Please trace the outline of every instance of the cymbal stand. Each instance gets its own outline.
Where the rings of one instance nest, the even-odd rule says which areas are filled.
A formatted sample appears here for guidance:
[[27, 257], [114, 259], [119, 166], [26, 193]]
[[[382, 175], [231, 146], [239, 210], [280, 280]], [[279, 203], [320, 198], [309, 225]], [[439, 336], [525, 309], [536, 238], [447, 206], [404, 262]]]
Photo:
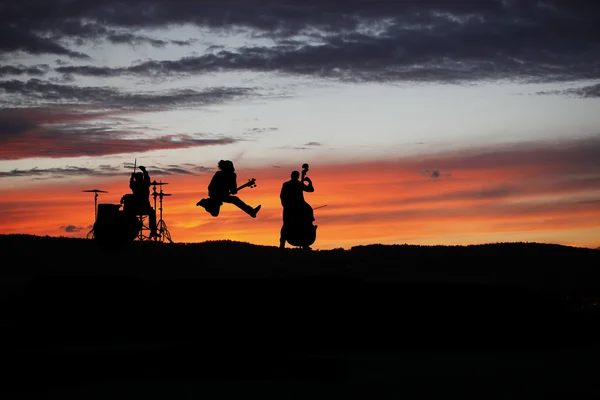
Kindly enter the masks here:
[[161, 185], [160, 192], [157, 193], [156, 188], [156, 184], [153, 188], [154, 206], [155, 211], [156, 209], [156, 198], [159, 197], [159, 219], [157, 223], [157, 230], [158, 236], [154, 239], [163, 242], [166, 240], [173, 244], [170, 233], [167, 228], [167, 226], [163, 218], [163, 196], [172, 196], [169, 194], [163, 193], [162, 186], [162, 182], [158, 185]]
[[[94, 198], [94, 223], [96, 222], [97, 218], [97, 204], [98, 194], [99, 192], [106, 193], [108, 193], [106, 191], [95, 189], [91, 189], [93, 190], [83, 190], [83, 192], [93, 192], [95, 193]], [[92, 229], [87, 233], [86, 238], [89, 239], [93, 239], [94, 237], [94, 229], [92, 224]]]

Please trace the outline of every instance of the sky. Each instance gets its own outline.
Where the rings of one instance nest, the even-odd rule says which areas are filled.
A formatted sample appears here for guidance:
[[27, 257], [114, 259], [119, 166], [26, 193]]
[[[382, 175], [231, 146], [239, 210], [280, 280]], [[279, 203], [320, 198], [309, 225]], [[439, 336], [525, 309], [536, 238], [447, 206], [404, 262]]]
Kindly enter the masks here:
[[[309, 0], [102, 0], [0, 0], [0, 233], [85, 237], [95, 221], [94, 194], [85, 190], [99, 189], [97, 203], [120, 204], [134, 166], [145, 165], [153, 181], [163, 182], [162, 218], [175, 242], [192, 243], [225, 239], [277, 246], [283, 215], [278, 193], [292, 171], [307, 163], [316, 192], [304, 195], [315, 211], [317, 234], [313, 249], [331, 249], [373, 244], [458, 245], [503, 242], [541, 242], [593, 248], [600, 248], [600, 4], [592, 1], [552, 0], [476, 0], [351, 0], [328, 2]], [[216, 219], [194, 204], [207, 194], [207, 186], [220, 159], [233, 160], [240, 185], [255, 177], [257, 185], [237, 193], [250, 206], [263, 205], [256, 219], [227, 204]]]

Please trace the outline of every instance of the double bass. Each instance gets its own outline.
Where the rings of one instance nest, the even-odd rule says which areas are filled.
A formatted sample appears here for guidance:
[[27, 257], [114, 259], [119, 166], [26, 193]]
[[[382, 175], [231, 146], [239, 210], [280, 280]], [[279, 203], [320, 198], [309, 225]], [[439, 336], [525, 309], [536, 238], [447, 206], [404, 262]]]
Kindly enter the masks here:
[[[305, 218], [298, 219], [293, 224], [288, 224], [284, 227], [286, 240], [290, 245], [301, 247], [308, 247], [315, 243], [317, 226], [313, 224], [313, 218], [308, 218], [308, 216], [302, 216]], [[302, 165], [301, 182], [304, 184], [308, 170], [309, 172], [309, 165], [306, 163]], [[307, 207], [310, 207], [307, 202]]]

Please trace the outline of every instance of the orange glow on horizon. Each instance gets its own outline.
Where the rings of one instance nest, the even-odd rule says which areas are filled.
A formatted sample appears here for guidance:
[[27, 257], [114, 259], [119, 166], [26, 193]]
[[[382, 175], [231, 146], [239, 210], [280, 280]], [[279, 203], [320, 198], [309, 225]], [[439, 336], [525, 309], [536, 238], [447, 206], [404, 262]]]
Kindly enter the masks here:
[[[314, 249], [326, 249], [378, 243], [387, 244], [401, 243], [431, 245], [453, 245], [517, 241], [542, 242], [597, 248], [600, 244], [600, 171], [587, 171], [577, 174], [558, 165], [526, 165], [492, 168], [457, 166], [446, 175], [442, 170], [436, 177], [423, 171], [422, 162], [406, 161], [374, 162], [346, 165], [312, 165], [308, 174], [314, 182], [316, 192], [305, 194], [305, 199], [314, 207], [327, 206], [314, 211], [318, 228]], [[154, 176], [149, 168], [152, 180], [167, 182], [162, 191], [172, 196], [164, 196], [163, 218], [175, 242], [188, 243], [227, 239], [263, 245], [278, 245], [282, 211], [279, 200], [279, 191], [283, 182], [289, 179], [290, 172], [301, 166], [273, 167], [247, 170], [237, 165], [238, 186], [255, 177], [258, 187], [242, 189], [237, 195], [251, 206], [263, 204], [257, 218], [253, 219], [231, 204], [224, 204], [216, 219], [194, 204], [206, 194], [211, 172], [198, 175]], [[100, 189], [109, 192], [99, 194], [98, 203], [118, 204], [122, 196], [129, 192], [127, 175], [90, 184], [38, 182], [35, 187], [14, 188], [2, 193], [0, 231], [5, 234], [14, 233], [57, 236], [85, 237], [93, 224], [94, 212], [94, 193], [82, 193], [88, 189]]]

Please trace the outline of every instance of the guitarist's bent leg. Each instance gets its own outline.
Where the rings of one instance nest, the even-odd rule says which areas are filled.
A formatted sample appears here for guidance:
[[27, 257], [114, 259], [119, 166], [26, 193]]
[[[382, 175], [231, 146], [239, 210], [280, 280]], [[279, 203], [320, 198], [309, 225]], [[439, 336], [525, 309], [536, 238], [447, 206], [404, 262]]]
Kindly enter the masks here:
[[222, 203], [221, 200], [210, 197], [208, 198], [204, 198], [199, 201], [196, 205], [202, 207], [209, 213], [214, 217], [218, 217]]
[[235, 205], [242, 210], [252, 217], [255, 218], [257, 213], [259, 210], [261, 206], [260, 205], [255, 208], [253, 208], [247, 204], [238, 197], [236, 196], [230, 195], [221, 200], [224, 201], [222, 202], [233, 204]]

